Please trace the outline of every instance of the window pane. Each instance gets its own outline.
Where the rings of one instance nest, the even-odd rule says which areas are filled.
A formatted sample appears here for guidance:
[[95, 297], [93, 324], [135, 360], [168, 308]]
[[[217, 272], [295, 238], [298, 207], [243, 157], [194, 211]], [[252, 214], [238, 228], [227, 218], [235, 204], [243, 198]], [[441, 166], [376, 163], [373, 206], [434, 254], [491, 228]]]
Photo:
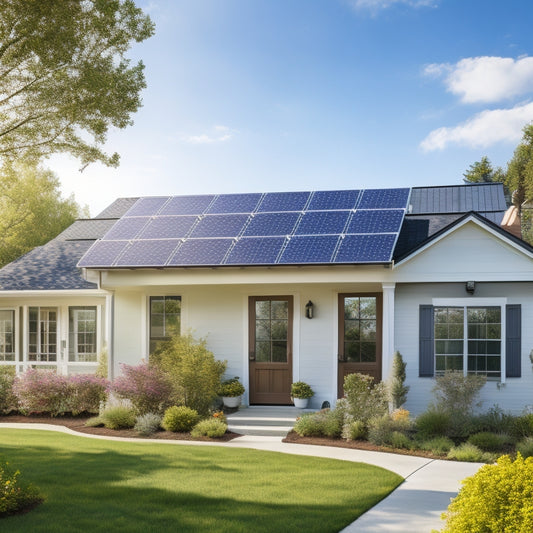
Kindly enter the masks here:
[[345, 357], [347, 361], [352, 362], [360, 362], [360, 344], [353, 342], [345, 342], [344, 347], [345, 345]]
[[376, 318], [376, 297], [365, 297], [360, 299], [360, 318]]
[[360, 338], [359, 321], [351, 320], [347, 320], [345, 323], [345, 340], [359, 340]]
[[271, 330], [270, 326], [271, 324], [269, 320], [256, 320], [256, 340], [269, 340], [270, 342], [271, 336]]
[[376, 362], [376, 347], [375, 343], [363, 342], [361, 344], [361, 362]]
[[155, 297], [150, 297], [150, 352], [151, 354], [157, 345], [158, 341], [168, 340], [171, 336], [179, 335], [181, 327], [181, 297], [177, 296], [159, 296]]
[[359, 310], [359, 298], [344, 298], [344, 310], [345, 319], [358, 319], [360, 315]]
[[270, 319], [270, 301], [256, 301], [255, 308], [256, 319]]
[[288, 322], [284, 320], [273, 320], [271, 324], [272, 338], [274, 340], [286, 340], [287, 336]]
[[276, 341], [272, 343], [272, 362], [278, 362], [282, 363], [287, 362], [287, 341]]
[[283, 319], [288, 320], [288, 301], [271, 301], [271, 309], [272, 319]]
[[376, 339], [376, 320], [361, 320], [360, 324], [361, 332], [361, 340], [371, 341]]
[[270, 362], [271, 358], [271, 345], [270, 341], [256, 341], [256, 361], [261, 362]]

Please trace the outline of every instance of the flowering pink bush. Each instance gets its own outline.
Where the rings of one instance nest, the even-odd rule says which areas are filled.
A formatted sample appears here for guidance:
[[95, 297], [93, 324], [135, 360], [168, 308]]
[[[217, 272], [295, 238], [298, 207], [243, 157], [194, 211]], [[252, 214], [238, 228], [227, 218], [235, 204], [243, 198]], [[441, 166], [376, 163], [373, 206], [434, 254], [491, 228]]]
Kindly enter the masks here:
[[108, 386], [107, 380], [89, 375], [62, 376], [51, 370], [30, 369], [16, 378], [13, 388], [14, 393], [18, 400], [20, 411], [24, 413], [49, 413], [54, 416], [66, 413], [77, 414], [81, 412], [98, 412], [100, 401], [105, 399]]
[[133, 405], [140, 414], [150, 413], [162, 413], [168, 406], [172, 405], [171, 397], [173, 388], [167, 376], [157, 367], [144, 362], [136, 366], [121, 364], [122, 374], [114, 380], [112, 389], [115, 394], [120, 397], [131, 401]]

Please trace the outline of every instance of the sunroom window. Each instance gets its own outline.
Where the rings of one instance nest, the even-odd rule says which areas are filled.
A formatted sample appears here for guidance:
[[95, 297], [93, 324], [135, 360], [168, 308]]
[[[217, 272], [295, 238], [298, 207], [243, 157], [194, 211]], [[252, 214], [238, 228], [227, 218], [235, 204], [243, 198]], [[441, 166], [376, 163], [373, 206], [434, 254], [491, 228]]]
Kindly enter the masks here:
[[435, 361], [436, 375], [441, 374], [448, 370], [461, 370], [465, 373], [485, 375], [490, 378], [501, 378], [502, 328], [501, 306], [489, 306], [485, 307], [471, 306], [457, 307], [434, 307], [435, 338]]
[[97, 313], [96, 306], [82, 306], [78, 307], [69, 307], [69, 362], [97, 362]]
[[39, 307], [29, 307], [29, 350], [28, 357], [29, 361], [42, 362], [57, 362], [57, 329], [58, 325], [57, 318], [57, 308]]
[[180, 334], [181, 322], [181, 297], [177, 296], [155, 296], [150, 298], [150, 344], [149, 348], [151, 354], [156, 348], [158, 343], [170, 339], [172, 336]]
[[15, 361], [15, 312], [12, 310], [0, 310], [0, 361], [6, 362]]

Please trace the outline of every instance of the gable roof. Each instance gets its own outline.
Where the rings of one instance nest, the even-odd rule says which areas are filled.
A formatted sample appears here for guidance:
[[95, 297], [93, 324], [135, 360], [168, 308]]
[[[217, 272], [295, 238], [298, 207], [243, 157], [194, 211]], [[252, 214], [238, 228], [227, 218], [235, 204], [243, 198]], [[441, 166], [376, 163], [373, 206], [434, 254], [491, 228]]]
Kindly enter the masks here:
[[330, 191], [315, 191], [159, 197], [140, 197], [103, 238], [96, 242], [80, 261], [79, 266], [87, 268], [148, 268], [204, 266], [303, 265], [390, 263], [408, 203], [410, 188]]

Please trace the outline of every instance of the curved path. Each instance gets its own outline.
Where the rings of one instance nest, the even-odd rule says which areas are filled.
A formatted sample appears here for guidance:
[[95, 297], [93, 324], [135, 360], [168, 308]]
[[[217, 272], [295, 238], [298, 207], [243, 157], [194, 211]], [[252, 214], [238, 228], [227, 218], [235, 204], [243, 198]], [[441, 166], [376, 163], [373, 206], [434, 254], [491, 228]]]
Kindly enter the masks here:
[[[405, 478], [404, 482], [386, 498], [344, 529], [342, 533], [428, 533], [433, 529], [442, 529], [444, 523], [440, 518], [441, 513], [445, 511], [450, 501], [457, 493], [461, 485], [461, 480], [475, 473], [482, 464], [437, 460], [405, 455], [333, 447], [283, 443], [281, 437], [255, 436], [243, 436], [225, 443], [166, 440], [157, 439], [151, 442], [180, 445], [217, 446], [232, 448], [250, 448], [259, 450], [328, 458], [372, 464], [394, 472]], [[0, 423], [0, 428], [50, 430], [88, 438], [137, 442], [147, 442], [147, 439], [107, 437], [76, 432], [66, 427], [49, 424], [21, 423]]]

